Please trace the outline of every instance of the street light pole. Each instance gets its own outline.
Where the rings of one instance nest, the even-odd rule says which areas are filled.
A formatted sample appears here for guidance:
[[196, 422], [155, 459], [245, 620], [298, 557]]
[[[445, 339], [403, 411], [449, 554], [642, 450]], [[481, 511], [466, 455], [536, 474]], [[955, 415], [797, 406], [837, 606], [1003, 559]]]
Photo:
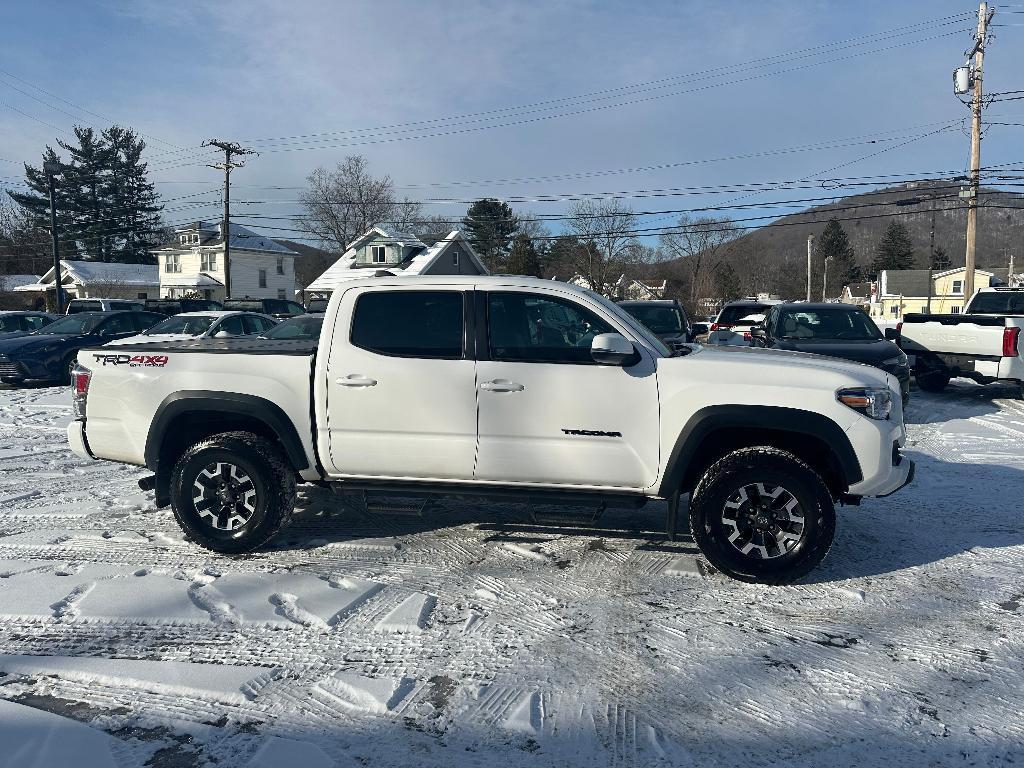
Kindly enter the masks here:
[[56, 212], [56, 201], [54, 177], [61, 174], [61, 167], [59, 163], [53, 162], [44, 162], [44, 170], [48, 183], [50, 223], [55, 287], [55, 314], [63, 314], [64, 304], [64, 295], [61, 281], [59, 248]]

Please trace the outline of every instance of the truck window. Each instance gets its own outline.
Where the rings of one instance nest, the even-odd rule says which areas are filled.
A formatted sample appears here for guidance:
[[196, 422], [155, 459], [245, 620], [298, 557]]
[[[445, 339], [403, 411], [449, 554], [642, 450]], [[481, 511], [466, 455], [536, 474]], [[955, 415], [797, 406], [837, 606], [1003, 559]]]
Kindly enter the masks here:
[[464, 314], [462, 293], [454, 291], [381, 291], [365, 293], [357, 299], [352, 321], [351, 342], [354, 346], [382, 355], [405, 357], [445, 359], [459, 359], [463, 357]]
[[616, 332], [613, 328], [588, 310], [569, 301], [529, 293], [493, 292], [488, 295], [489, 346], [492, 359], [506, 361], [592, 364], [590, 348], [593, 338], [598, 334]]
[[1024, 314], [1024, 290], [1019, 291], [998, 291], [977, 293], [968, 308], [970, 313], [985, 314]]

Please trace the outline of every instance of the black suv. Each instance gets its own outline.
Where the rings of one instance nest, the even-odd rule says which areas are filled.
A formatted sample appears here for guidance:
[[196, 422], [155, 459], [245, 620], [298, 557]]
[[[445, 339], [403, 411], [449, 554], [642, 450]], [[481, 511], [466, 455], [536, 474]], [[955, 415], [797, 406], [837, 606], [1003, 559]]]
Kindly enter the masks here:
[[306, 309], [300, 304], [296, 302], [282, 299], [243, 297], [245, 298], [224, 299], [223, 310], [242, 311], [248, 311], [266, 314], [278, 318], [286, 318], [306, 314]]
[[145, 304], [146, 311], [155, 312], [171, 316], [188, 312], [219, 311], [223, 309], [223, 305], [219, 302], [213, 300], [192, 298], [183, 298], [181, 299], [146, 299]]
[[693, 333], [690, 321], [681, 303], [675, 300], [628, 300], [619, 302], [618, 305], [654, 333], [671, 348], [675, 345], [693, 341]]

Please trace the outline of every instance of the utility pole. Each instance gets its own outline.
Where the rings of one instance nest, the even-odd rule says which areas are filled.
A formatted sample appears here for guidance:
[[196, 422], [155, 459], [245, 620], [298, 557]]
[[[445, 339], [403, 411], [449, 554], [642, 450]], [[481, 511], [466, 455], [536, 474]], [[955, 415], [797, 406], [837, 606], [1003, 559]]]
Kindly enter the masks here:
[[975, 264], [977, 228], [978, 202], [980, 183], [981, 126], [983, 103], [983, 67], [988, 25], [994, 12], [990, 12], [987, 2], [982, 1], [979, 7], [977, 36], [973, 50], [969, 54], [974, 56], [974, 66], [972, 74], [973, 86], [970, 170], [970, 188], [968, 200], [964, 292], [965, 300], [969, 301], [974, 292]]
[[809, 304], [811, 300], [812, 290], [812, 261], [814, 234], [809, 234], [807, 238], [807, 281], [806, 300]]
[[933, 272], [935, 264], [934, 246], [935, 236], [936, 204], [934, 196], [932, 200], [929, 257], [928, 278], [926, 314], [931, 314], [931, 306], [933, 290]]
[[1008, 272], [1008, 276], [1007, 285], [1013, 288], [1014, 262], [1014, 256], [1011, 252], [1009, 256]]
[[829, 262], [832, 256], [826, 256], [823, 262], [823, 273], [822, 296], [822, 302], [825, 302], [827, 299], [827, 273]]
[[209, 167], [224, 171], [223, 217], [221, 230], [224, 246], [225, 298], [231, 298], [230, 267], [230, 174], [232, 169], [244, 167], [245, 162], [232, 162], [232, 155], [238, 155], [259, 154], [252, 150], [241, 147], [239, 143], [212, 139], [201, 145], [217, 147], [225, 152], [225, 159], [223, 163], [208, 164]]
[[63, 314], [64, 308], [64, 295], [61, 281], [59, 247], [57, 227], [55, 186], [54, 177], [62, 173], [61, 163], [53, 162], [44, 162], [44, 170], [48, 183], [50, 223], [55, 287], [55, 314]]

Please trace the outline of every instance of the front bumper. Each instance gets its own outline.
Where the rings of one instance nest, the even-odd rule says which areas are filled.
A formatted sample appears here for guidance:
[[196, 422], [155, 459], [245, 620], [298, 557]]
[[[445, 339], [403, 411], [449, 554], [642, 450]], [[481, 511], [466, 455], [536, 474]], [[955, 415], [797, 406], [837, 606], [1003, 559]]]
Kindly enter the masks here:
[[85, 429], [86, 424], [84, 420], [74, 420], [67, 426], [67, 435], [69, 444], [71, 449], [74, 454], [84, 459], [95, 459], [89, 449]]
[[911, 460], [904, 457], [900, 466], [907, 465], [908, 467], [906, 475], [903, 481], [890, 491], [876, 494], [877, 496], [882, 497], [888, 496], [900, 490], [907, 485], [913, 482], [916, 472], [916, 464]]
[[861, 464], [862, 479], [848, 488], [849, 495], [862, 496], [887, 496], [902, 488], [912, 480], [915, 471], [913, 461], [899, 452], [906, 442], [905, 428], [902, 423], [902, 409], [895, 402], [894, 413], [895, 419], [884, 421], [874, 421], [866, 417], [858, 419], [846, 432]]

